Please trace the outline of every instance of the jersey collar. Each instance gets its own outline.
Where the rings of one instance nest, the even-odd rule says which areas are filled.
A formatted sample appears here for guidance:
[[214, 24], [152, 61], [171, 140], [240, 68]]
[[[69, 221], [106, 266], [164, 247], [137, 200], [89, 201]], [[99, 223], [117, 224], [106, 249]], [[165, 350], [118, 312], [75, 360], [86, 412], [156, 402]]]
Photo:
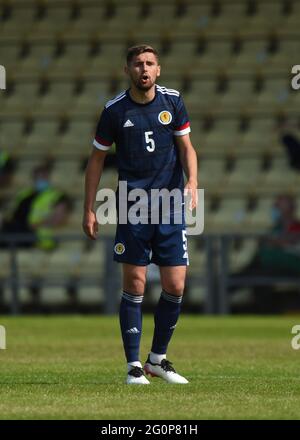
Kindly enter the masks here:
[[130, 95], [129, 90], [128, 88], [126, 91], [126, 95], [131, 102], [138, 106], [147, 106], [153, 103], [155, 100], [157, 96], [157, 86], [155, 83], [155, 94], [154, 98], [150, 101], [146, 103], [139, 103], [133, 100]]

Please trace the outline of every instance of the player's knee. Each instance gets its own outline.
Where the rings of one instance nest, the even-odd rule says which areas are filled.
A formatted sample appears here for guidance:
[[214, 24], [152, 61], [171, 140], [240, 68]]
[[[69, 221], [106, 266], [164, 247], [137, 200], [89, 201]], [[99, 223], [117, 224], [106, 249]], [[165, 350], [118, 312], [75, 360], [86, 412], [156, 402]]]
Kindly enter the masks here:
[[140, 279], [134, 279], [131, 282], [131, 286], [130, 288], [132, 293], [137, 293], [141, 295], [145, 294], [144, 293], [145, 287], [145, 283]]
[[174, 295], [179, 296], [183, 295], [184, 287], [184, 281], [178, 280], [176, 281], [170, 281], [168, 282], [163, 285], [163, 289], [168, 293]]
[[137, 293], [135, 294], [143, 295], [144, 293], [146, 281], [145, 277], [144, 277], [140, 275], [134, 275], [124, 283], [124, 290], [125, 290], [133, 294]]

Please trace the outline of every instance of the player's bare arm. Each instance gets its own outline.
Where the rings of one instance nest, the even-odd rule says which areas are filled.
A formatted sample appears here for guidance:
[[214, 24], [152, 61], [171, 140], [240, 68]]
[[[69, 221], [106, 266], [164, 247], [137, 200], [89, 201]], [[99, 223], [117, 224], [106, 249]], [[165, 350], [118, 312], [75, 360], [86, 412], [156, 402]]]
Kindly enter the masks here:
[[83, 222], [82, 226], [85, 233], [88, 237], [95, 240], [97, 236], [98, 228], [98, 224], [94, 210], [94, 206], [96, 195], [97, 190], [103, 170], [105, 158], [108, 152], [94, 148], [89, 159], [86, 170], [85, 179], [85, 190], [84, 207]]
[[197, 195], [197, 188], [198, 184], [197, 173], [197, 155], [195, 150], [191, 142], [189, 133], [181, 136], [176, 136], [176, 143], [179, 149], [180, 159], [183, 169], [187, 179], [187, 182], [185, 186], [185, 192], [187, 191], [191, 193], [191, 200], [190, 209], [194, 209], [197, 205], [198, 200]]

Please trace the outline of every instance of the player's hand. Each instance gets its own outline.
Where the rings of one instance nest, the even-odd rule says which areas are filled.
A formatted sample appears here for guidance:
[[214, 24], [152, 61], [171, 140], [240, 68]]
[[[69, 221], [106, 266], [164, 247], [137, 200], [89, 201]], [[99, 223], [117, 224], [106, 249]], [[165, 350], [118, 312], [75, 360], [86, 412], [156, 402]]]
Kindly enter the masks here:
[[88, 211], [84, 213], [82, 226], [85, 233], [88, 237], [94, 240], [97, 238], [98, 230], [98, 224], [96, 216], [94, 211]]
[[192, 212], [192, 210], [197, 207], [198, 201], [197, 182], [192, 181], [188, 181], [185, 186], [184, 191], [184, 195], [186, 196], [189, 194], [190, 199], [189, 208]]

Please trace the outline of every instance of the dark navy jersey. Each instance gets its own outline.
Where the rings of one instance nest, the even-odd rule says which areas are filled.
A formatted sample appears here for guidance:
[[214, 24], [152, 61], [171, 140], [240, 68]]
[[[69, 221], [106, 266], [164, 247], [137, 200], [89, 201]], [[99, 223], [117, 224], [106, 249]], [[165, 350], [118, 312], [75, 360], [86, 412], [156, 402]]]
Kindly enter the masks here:
[[115, 142], [119, 175], [119, 180], [127, 181], [128, 189], [141, 188], [148, 192], [152, 189], [160, 189], [165, 188], [170, 190], [176, 188], [183, 189], [183, 170], [181, 165], [177, 148], [174, 142], [174, 136], [181, 136], [190, 132], [189, 118], [182, 99], [178, 91], [155, 85], [155, 99], [145, 104], [135, 103], [131, 98], [128, 90], [124, 91], [111, 100], [107, 102], [99, 120], [93, 145], [98, 149], [106, 151]]

